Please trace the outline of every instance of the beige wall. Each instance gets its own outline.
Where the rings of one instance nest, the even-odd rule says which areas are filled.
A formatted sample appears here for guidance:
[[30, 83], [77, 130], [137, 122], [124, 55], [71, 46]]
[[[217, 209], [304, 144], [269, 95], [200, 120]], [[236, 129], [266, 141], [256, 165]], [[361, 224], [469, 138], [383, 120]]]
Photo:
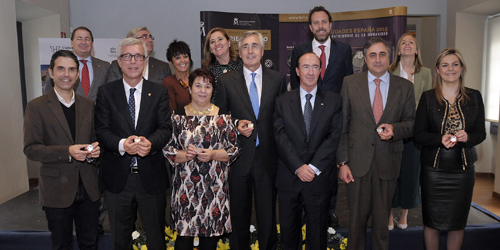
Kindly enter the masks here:
[[0, 149], [0, 204], [28, 190], [28, 183], [26, 163], [26, 159], [23, 153], [23, 135], [22, 126], [23, 122], [20, 80], [16, 30], [16, 14], [14, 1], [0, 1], [0, 34], [9, 34], [0, 36], [0, 67], [1, 83], [2, 91], [0, 91], [0, 116], [2, 120], [0, 123], [1, 138]]

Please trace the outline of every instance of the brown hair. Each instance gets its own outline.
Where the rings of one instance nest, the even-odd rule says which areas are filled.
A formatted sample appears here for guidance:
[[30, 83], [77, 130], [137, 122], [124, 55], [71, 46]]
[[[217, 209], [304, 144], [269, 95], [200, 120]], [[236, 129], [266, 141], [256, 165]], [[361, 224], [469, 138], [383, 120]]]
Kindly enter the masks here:
[[415, 59], [413, 63], [414, 67], [414, 74], [420, 72], [421, 67], [423, 66], [422, 62], [421, 57], [420, 47], [416, 38], [413, 34], [409, 33], [404, 33], [400, 38], [396, 47], [395, 54], [396, 57], [392, 64], [389, 67], [389, 71], [392, 73], [398, 66], [401, 60], [400, 49], [401, 44], [404, 37], [406, 36], [410, 36], [414, 39], [416, 46], [417, 51], [415, 55]]
[[212, 85], [213, 87], [214, 82], [214, 78], [210, 72], [209, 70], [202, 68], [198, 68], [190, 73], [189, 78], [189, 88], [192, 88], [194, 81], [197, 77], [202, 77], [202, 79], [206, 81]]
[[[449, 55], [456, 55], [461, 65], [462, 69], [459, 80], [460, 84], [459, 89], [460, 87], [460, 93], [462, 94], [462, 98], [461, 103], [462, 105], [466, 103], [466, 101], [470, 99], [466, 91], [464, 83], [464, 79], [466, 71], [466, 65], [462, 55], [457, 49], [445, 48], [438, 56], [435, 65], [435, 70], [437, 71], [441, 62], [443, 58]], [[436, 72], [435, 80], [434, 81], [434, 87], [437, 99], [440, 105], [442, 105], [442, 79], [439, 73]]]
[[[213, 66], [215, 62], [216, 58], [210, 51], [210, 38], [213, 33], [218, 32], [216, 31], [221, 32], [228, 41], [230, 44], [231, 42], [230, 37], [224, 29], [220, 27], [216, 27], [209, 31], [206, 37], [206, 39], [204, 47], [204, 58], [202, 62], [202, 67], [207, 69], [211, 69]], [[229, 52], [230, 60], [237, 62], [238, 62], [238, 54], [234, 49], [234, 48], [230, 46], [229, 48]]]

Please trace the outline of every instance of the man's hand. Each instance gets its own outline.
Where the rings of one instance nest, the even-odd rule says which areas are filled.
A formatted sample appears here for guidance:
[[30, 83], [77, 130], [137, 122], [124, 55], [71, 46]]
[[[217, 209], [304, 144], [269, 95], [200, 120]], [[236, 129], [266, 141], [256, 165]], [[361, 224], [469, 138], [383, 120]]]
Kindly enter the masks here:
[[348, 165], [346, 164], [342, 166], [341, 166], [339, 170], [339, 175], [342, 180], [347, 184], [351, 182], [351, 181], [354, 182], [354, 180], [350, 169]]
[[83, 161], [85, 160], [88, 153], [87, 149], [86, 151], [86, 146], [89, 144], [74, 144], [76, 145], [69, 146], [69, 153], [73, 159], [77, 160], [78, 161]]
[[137, 136], [135, 135], [131, 135], [125, 140], [123, 145], [125, 152], [126, 152], [131, 155], [135, 155], [138, 154], [138, 143], [135, 143], [134, 140]]
[[240, 134], [246, 137], [250, 137], [254, 128], [252, 127], [248, 127], [248, 124], [251, 124], [252, 122], [248, 120], [239, 120], [237, 128]]
[[99, 158], [100, 152], [100, 147], [98, 145], [100, 144], [97, 142], [95, 142], [91, 144], [93, 146], [93, 150], [88, 154], [89, 157], [94, 158]]
[[137, 143], [137, 154], [142, 157], [144, 157], [148, 155], [151, 149], [151, 143], [149, 140], [142, 136], [139, 136], [140, 140], [139, 142], [135, 142], [136, 145]]
[[383, 131], [378, 133], [378, 134], [382, 141], [383, 140], [390, 140], [393, 136], [394, 135], [393, 130], [393, 126], [390, 124], [382, 124], [378, 127], [383, 129]]
[[454, 142], [451, 141], [451, 137], [452, 137], [454, 136], [450, 134], [446, 134], [442, 136], [442, 143], [444, 147], [448, 149], [454, 147], [456, 143], [456, 141]]
[[315, 175], [315, 174], [314, 170], [311, 169], [309, 165], [303, 164], [296, 172], [296, 173], [300, 180], [304, 182], [310, 182], [314, 179]]

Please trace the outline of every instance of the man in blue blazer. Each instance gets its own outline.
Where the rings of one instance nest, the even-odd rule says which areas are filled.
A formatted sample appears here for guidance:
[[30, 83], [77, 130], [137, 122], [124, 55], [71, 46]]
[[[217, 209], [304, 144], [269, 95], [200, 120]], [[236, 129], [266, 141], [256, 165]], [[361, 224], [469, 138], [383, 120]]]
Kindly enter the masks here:
[[[298, 57], [306, 52], [313, 52], [319, 57], [322, 62], [322, 71], [318, 79], [318, 87], [322, 89], [331, 91], [340, 94], [344, 77], [353, 74], [352, 55], [352, 51], [350, 45], [331, 39], [330, 37], [332, 25], [332, 19], [328, 11], [322, 6], [317, 6], [310, 10], [309, 15], [309, 27], [315, 38], [310, 42], [305, 43], [299, 46], [295, 47], [292, 53], [290, 73], [290, 84], [292, 89], [298, 88], [300, 84], [299, 78], [296, 72], [297, 62]], [[332, 195], [330, 203], [330, 218], [332, 226], [338, 226], [339, 222], [334, 213], [336, 207], [337, 193], [336, 188]], [[337, 177], [332, 184], [337, 185]]]

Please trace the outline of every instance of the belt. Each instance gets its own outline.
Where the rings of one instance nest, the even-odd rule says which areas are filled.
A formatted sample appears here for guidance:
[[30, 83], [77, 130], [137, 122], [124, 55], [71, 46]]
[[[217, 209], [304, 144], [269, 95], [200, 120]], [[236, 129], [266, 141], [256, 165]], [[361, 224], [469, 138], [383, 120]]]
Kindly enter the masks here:
[[139, 168], [137, 166], [134, 166], [130, 167], [130, 172], [134, 174], [138, 174], [139, 172]]

